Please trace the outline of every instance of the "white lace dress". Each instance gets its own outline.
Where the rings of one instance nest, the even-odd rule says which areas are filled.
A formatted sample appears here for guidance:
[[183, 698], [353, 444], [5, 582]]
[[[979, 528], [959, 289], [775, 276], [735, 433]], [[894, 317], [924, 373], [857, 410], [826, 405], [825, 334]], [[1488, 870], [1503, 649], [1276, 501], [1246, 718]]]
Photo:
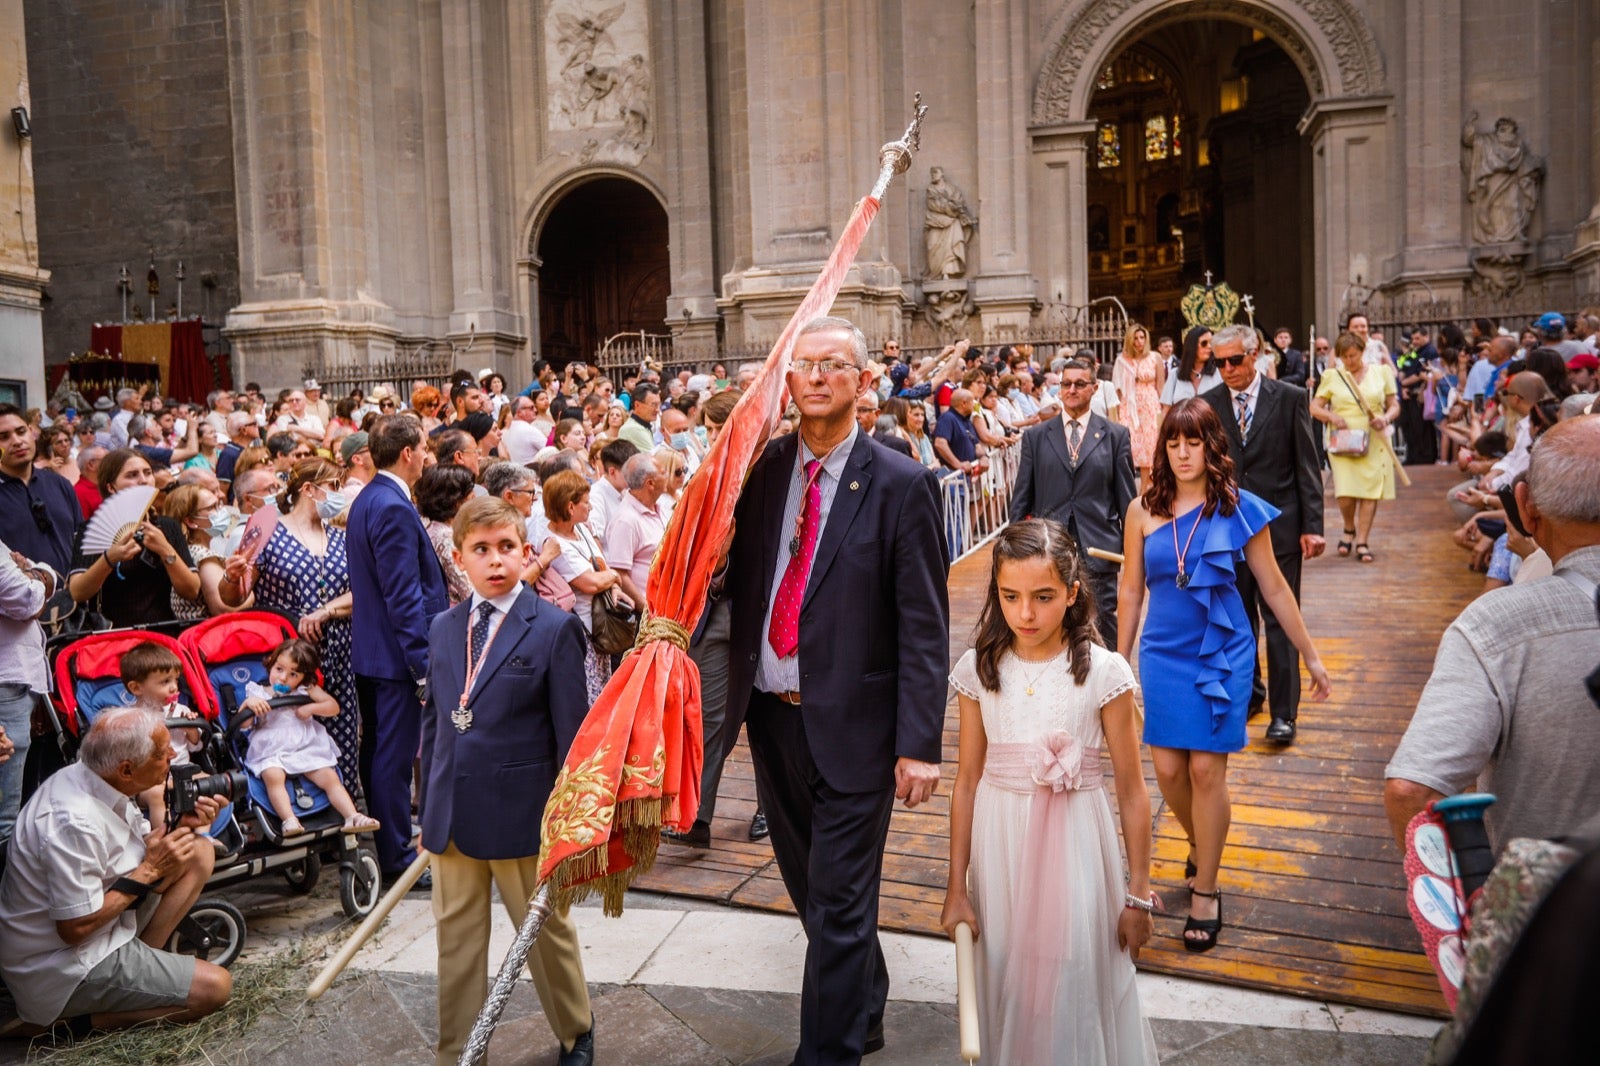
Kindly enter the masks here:
[[1116, 653], [1094, 645], [1086, 684], [1074, 682], [1068, 653], [1047, 664], [1026, 664], [1007, 654], [1000, 663], [1000, 692], [985, 691], [978, 678], [973, 650], [961, 657], [950, 679], [958, 691], [978, 702], [989, 747], [976, 795], [968, 885], [980, 925], [977, 957], [983, 1063], [994, 1064], [1152, 1064], [1158, 1061], [1150, 1028], [1141, 1011], [1132, 961], [1117, 943], [1117, 926], [1126, 892], [1116, 824], [1106, 791], [1112, 766], [1099, 756], [1103, 738], [1099, 709], [1116, 696], [1137, 687], [1129, 664]]

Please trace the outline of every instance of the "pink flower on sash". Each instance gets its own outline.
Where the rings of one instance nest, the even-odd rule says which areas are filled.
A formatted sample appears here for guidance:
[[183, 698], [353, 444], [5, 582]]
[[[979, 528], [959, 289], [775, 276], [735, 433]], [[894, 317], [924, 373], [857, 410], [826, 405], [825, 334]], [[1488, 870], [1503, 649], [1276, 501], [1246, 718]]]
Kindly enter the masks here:
[[1067, 731], [1055, 731], [1036, 738], [1030, 746], [1027, 755], [1028, 768], [1032, 779], [1038, 786], [1048, 788], [1055, 793], [1080, 788], [1083, 757], [1083, 747], [1076, 737]]

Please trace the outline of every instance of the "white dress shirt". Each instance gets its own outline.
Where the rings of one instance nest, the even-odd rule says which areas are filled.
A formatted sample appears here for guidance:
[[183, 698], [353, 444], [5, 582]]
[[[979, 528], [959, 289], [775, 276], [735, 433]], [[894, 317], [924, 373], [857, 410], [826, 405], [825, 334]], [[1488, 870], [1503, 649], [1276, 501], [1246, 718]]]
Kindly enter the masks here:
[[0, 541], [0, 682], [25, 683], [33, 692], [48, 692], [48, 666], [45, 654], [43, 634], [36, 619], [45, 601], [45, 585], [20, 569], [11, 557], [10, 549]]

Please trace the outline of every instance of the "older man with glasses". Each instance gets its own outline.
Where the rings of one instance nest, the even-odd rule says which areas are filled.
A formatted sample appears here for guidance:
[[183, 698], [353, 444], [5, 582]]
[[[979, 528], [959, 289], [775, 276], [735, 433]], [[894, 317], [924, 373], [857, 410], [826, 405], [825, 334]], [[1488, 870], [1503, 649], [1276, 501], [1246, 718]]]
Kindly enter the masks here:
[[53, 471], [32, 465], [36, 447], [22, 411], [12, 404], [0, 404], [0, 540], [28, 561], [49, 567], [59, 577], [69, 572], [73, 558], [72, 546], [79, 526], [83, 523], [80, 503], [71, 483]]

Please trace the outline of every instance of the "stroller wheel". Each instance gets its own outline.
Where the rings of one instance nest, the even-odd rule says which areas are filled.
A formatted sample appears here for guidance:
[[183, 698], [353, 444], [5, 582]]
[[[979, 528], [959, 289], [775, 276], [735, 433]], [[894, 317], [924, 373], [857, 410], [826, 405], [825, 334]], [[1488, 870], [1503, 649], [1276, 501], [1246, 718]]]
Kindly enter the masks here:
[[189, 955], [227, 968], [238, 958], [244, 944], [246, 927], [242, 913], [232, 904], [217, 898], [199, 899], [178, 925], [166, 948], [170, 952]]
[[322, 869], [322, 862], [319, 855], [308, 852], [303, 860], [284, 868], [283, 875], [287, 884], [293, 893], [300, 895], [308, 895], [313, 892], [318, 883]]
[[340, 899], [343, 910], [347, 917], [354, 918], [363, 917], [372, 911], [381, 896], [382, 888], [381, 874], [376, 858], [371, 851], [363, 849], [356, 851], [352, 857], [340, 864]]

